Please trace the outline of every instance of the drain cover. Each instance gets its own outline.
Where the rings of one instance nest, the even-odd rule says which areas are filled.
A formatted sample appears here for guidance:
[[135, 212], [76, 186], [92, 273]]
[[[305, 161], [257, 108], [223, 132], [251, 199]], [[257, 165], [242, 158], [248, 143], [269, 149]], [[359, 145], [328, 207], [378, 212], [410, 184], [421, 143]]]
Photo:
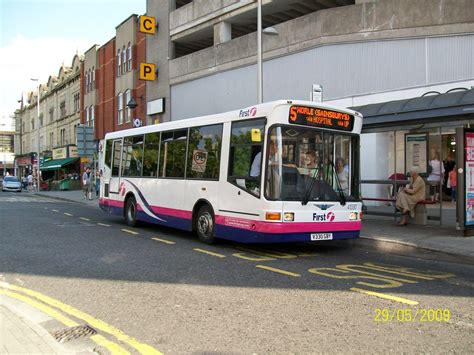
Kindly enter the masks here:
[[81, 326], [72, 327], [64, 329], [51, 333], [55, 340], [61, 343], [67, 342], [75, 339], [84, 338], [97, 334], [97, 331], [91, 327], [87, 325], [79, 325]]

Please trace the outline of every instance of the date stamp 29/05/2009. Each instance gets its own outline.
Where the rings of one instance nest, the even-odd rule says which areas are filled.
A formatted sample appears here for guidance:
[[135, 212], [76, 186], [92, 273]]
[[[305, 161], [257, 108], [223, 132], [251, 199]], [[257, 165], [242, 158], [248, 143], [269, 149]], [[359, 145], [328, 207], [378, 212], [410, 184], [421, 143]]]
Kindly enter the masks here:
[[374, 321], [377, 322], [393, 322], [393, 321], [402, 323], [407, 322], [418, 322], [422, 323], [435, 322], [441, 323], [444, 322], [449, 322], [451, 318], [451, 311], [448, 309], [421, 309], [401, 308], [389, 309], [383, 308], [385, 309], [374, 309]]

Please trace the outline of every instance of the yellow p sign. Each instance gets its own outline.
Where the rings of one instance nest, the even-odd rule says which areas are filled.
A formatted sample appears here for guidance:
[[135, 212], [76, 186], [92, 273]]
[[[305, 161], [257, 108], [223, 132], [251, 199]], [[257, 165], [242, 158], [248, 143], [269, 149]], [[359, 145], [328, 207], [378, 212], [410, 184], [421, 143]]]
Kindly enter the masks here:
[[156, 27], [156, 21], [154, 17], [144, 16], [140, 16], [139, 20], [140, 26], [140, 32], [144, 33], [153, 34], [155, 33]]
[[156, 74], [155, 68], [155, 64], [145, 63], [140, 63], [140, 68], [139, 79], [142, 80], [151, 81], [155, 80]]

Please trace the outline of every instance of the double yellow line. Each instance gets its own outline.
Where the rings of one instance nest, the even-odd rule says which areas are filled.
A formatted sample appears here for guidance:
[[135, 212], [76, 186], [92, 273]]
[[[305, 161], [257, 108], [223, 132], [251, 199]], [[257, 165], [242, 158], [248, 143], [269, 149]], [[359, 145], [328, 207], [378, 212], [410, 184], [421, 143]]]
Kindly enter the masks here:
[[[70, 318], [63, 315], [62, 312], [81, 320], [97, 330], [110, 334], [118, 340], [132, 347], [142, 354], [150, 354], [157, 355], [162, 353], [149, 345], [140, 342], [134, 338], [127, 335], [120, 330], [75, 308], [35, 291], [3, 282], [0, 282], [0, 295], [5, 295], [28, 304], [59, 321], [68, 327], [78, 326], [79, 324]], [[99, 345], [105, 347], [113, 354], [131, 354], [117, 343], [110, 341], [100, 334], [97, 334], [89, 338]]]

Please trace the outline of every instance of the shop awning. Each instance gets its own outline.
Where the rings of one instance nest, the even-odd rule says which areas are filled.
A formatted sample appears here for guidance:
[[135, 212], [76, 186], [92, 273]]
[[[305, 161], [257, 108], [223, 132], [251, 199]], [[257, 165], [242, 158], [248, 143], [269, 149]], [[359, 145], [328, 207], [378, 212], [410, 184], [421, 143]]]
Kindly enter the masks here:
[[66, 159], [61, 159], [51, 160], [44, 163], [40, 166], [40, 171], [56, 170], [72, 163], [73, 163], [79, 159], [80, 158], [64, 158]]

